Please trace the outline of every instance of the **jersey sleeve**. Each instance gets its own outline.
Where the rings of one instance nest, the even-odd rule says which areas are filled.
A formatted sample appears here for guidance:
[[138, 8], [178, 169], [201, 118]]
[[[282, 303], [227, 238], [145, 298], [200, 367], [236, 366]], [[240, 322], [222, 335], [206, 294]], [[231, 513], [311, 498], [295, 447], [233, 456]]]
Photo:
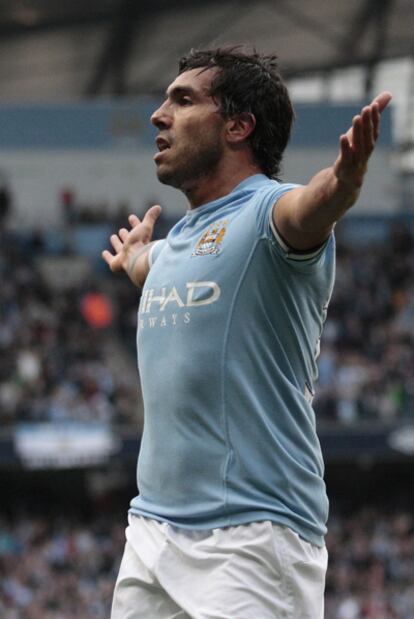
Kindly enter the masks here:
[[166, 241], [165, 239], [161, 239], [154, 242], [151, 247], [148, 254], [148, 261], [150, 269], [152, 269], [151, 268], [161, 252], [165, 245]]
[[290, 183], [280, 184], [275, 182], [275, 187], [263, 193], [260, 203], [259, 216], [259, 224], [260, 234], [267, 238], [274, 252], [294, 268], [300, 270], [305, 270], [316, 267], [323, 262], [325, 251], [333, 236], [333, 232], [322, 245], [308, 251], [301, 251], [291, 248], [282, 237], [274, 224], [273, 215], [273, 207], [277, 208], [277, 203], [281, 196], [291, 190], [301, 186], [301, 185]]

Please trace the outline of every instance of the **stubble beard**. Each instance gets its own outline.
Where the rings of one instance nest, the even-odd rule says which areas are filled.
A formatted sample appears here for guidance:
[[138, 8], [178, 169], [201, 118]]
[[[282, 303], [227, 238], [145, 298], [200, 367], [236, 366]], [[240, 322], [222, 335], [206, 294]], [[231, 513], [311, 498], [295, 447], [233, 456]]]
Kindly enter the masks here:
[[212, 175], [218, 167], [223, 155], [223, 146], [218, 138], [213, 142], [201, 148], [193, 147], [186, 150], [185, 153], [178, 156], [175, 162], [170, 167], [163, 170], [162, 166], [157, 167], [157, 177], [161, 183], [174, 187], [181, 190], [185, 190], [192, 185], [204, 177]]

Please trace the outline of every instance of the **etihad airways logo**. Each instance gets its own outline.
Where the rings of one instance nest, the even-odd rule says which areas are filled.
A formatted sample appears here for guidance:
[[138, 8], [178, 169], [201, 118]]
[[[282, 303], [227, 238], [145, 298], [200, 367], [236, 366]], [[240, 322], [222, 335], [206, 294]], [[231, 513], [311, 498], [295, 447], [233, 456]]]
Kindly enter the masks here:
[[155, 289], [146, 289], [143, 293], [140, 304], [139, 315], [138, 328], [142, 329], [146, 326], [153, 328], [157, 326], [165, 327], [169, 325], [176, 326], [181, 320], [184, 324], [188, 324], [191, 320], [191, 313], [188, 309], [209, 305], [217, 301], [222, 293], [220, 287], [216, 282], [210, 281], [187, 282], [185, 293], [180, 294], [175, 286], [170, 288], [162, 287], [159, 292]]

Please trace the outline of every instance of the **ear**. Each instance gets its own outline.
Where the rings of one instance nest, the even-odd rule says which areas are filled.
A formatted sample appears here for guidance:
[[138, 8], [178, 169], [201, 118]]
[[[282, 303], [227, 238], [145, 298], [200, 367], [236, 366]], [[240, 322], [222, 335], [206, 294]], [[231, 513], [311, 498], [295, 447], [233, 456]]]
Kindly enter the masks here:
[[227, 141], [235, 145], [244, 141], [251, 135], [256, 125], [256, 120], [254, 114], [245, 112], [229, 119], [227, 122], [226, 133]]

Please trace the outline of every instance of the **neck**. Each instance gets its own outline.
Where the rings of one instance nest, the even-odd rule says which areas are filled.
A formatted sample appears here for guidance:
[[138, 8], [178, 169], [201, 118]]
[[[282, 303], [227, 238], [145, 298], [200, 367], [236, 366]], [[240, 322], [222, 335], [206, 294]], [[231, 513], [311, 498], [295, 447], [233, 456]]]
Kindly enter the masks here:
[[253, 162], [243, 166], [237, 165], [229, 166], [225, 166], [221, 164], [219, 168], [213, 170], [205, 175], [190, 182], [181, 188], [188, 200], [192, 210], [207, 203], [225, 196], [229, 194], [237, 185], [247, 178], [253, 175], [263, 173]]

